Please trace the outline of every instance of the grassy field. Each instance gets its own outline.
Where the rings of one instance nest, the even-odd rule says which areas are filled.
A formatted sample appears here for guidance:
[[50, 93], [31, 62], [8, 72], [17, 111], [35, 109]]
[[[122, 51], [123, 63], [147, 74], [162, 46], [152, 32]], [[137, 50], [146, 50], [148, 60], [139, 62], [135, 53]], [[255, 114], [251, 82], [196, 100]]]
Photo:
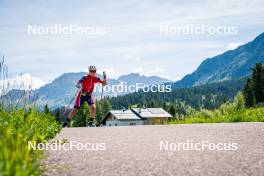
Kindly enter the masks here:
[[200, 115], [199, 117], [187, 117], [182, 120], [173, 120], [167, 123], [172, 124], [183, 124], [202, 123], [216, 123], [227, 122], [225, 123], [232, 122], [264, 122], [264, 107], [259, 107], [261, 108], [257, 108], [243, 109], [239, 111], [235, 111], [232, 113], [231, 113], [224, 115], [217, 115], [217, 112], [212, 113], [210, 116], [205, 115], [203, 116]]
[[40, 168], [40, 160], [43, 155], [43, 151], [32, 150], [28, 150], [28, 141], [44, 142], [46, 140], [53, 138], [61, 129], [59, 124], [57, 123], [52, 115], [38, 112], [32, 109], [27, 112], [23, 110], [18, 110], [6, 111], [0, 108], [0, 174], [1, 176], [18, 175], [39, 175], [43, 172]]

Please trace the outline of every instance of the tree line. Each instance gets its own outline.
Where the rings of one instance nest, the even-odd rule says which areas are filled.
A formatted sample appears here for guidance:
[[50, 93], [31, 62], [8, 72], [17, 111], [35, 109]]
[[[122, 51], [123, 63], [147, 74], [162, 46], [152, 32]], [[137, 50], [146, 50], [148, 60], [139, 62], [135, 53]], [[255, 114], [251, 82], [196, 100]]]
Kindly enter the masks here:
[[245, 84], [246, 80], [245, 78], [242, 79], [226, 81], [215, 83], [208, 84], [187, 88], [174, 89], [170, 92], [163, 93], [143, 92], [137, 92], [121, 96], [115, 97], [110, 98], [110, 102], [114, 110], [115, 109], [122, 109], [123, 107], [128, 108], [131, 106], [143, 107], [141, 106], [150, 107], [162, 107], [166, 110], [174, 111], [174, 108], [178, 112], [186, 108], [190, 111], [190, 107], [198, 110], [203, 108], [210, 109], [214, 109], [219, 107], [223, 103], [227, 102], [228, 100], [232, 100], [238, 91], [242, 90]]

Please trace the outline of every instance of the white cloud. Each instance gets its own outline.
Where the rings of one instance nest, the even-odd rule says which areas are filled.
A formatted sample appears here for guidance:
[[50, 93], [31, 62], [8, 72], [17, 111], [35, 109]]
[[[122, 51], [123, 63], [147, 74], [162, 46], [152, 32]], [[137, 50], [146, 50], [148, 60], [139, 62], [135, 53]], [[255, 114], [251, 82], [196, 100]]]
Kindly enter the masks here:
[[153, 73], [159, 73], [164, 71], [164, 69], [159, 67], [156, 67], [153, 71]]
[[2, 93], [4, 88], [5, 93], [6, 92], [12, 89], [27, 90], [37, 89], [45, 85], [47, 82], [44, 81], [38, 78], [34, 77], [27, 73], [26, 73], [19, 76], [15, 76], [15, 77], [4, 80], [0, 80], [0, 88]]
[[134, 73], [138, 73], [142, 74], [144, 70], [142, 67], [139, 67], [135, 68], [131, 71]]
[[131, 61], [140, 61], [141, 59], [139, 56], [127, 55], [125, 57], [126, 60]]

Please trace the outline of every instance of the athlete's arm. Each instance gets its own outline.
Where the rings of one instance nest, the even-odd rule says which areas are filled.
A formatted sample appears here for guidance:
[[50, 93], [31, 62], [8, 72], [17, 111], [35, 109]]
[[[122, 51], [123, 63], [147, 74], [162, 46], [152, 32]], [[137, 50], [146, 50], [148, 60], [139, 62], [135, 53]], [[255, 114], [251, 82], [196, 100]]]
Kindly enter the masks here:
[[77, 82], [76, 86], [77, 88], [81, 88], [82, 85], [81, 85], [85, 78], [85, 76], [84, 76]]
[[107, 85], [107, 84], [106, 80], [101, 80], [98, 76], [96, 82], [101, 83], [103, 85]]

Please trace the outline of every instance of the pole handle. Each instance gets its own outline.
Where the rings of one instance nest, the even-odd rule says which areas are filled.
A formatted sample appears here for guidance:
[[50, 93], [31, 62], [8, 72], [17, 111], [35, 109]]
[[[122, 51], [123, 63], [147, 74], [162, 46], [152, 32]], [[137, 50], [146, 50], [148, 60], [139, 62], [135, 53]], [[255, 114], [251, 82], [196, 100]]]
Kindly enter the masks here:
[[103, 73], [103, 79], [106, 79], [106, 74], [104, 70]]

